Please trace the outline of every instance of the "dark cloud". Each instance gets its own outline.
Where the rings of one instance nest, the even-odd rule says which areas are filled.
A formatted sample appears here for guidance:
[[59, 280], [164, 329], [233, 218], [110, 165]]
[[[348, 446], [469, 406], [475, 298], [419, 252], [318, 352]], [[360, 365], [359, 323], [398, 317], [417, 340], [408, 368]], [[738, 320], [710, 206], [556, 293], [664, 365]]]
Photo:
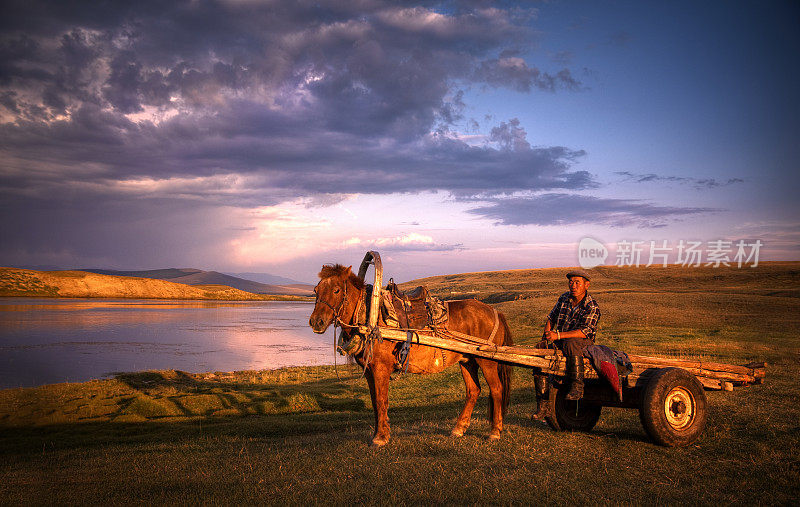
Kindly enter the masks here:
[[720, 187], [745, 182], [740, 178], [729, 178], [723, 181], [719, 181], [714, 178], [698, 178], [670, 176], [662, 176], [651, 173], [645, 174], [638, 174], [627, 171], [619, 171], [614, 173], [623, 176], [627, 179], [642, 183], [651, 182], [671, 182], [683, 184], [689, 184], [694, 186], [699, 189]]
[[[532, 147], [517, 119], [499, 123], [485, 142], [459, 138], [454, 132], [479, 128], [475, 120], [465, 120], [464, 90], [474, 86], [504, 87], [522, 92], [574, 90], [582, 86], [566, 68], [538, 68], [521, 59], [536, 38], [529, 24], [536, 11], [471, 1], [402, 3], [387, 0], [260, 2], [214, 1], [67, 2], [9, 0], [0, 19], [0, 187], [5, 251], [32, 252], [49, 242], [111, 258], [126, 252], [144, 258], [168, 245], [191, 242], [190, 220], [214, 209], [271, 205], [304, 197], [309, 206], [330, 206], [351, 193], [386, 194], [441, 190], [463, 199], [504, 195], [519, 191], [578, 190], [596, 185], [589, 173], [573, 169], [585, 152], [562, 147]], [[174, 217], [148, 236], [143, 231], [160, 212]], [[219, 238], [229, 238], [233, 230], [229, 223], [218, 228]], [[149, 238], [138, 245], [124, 238], [126, 234]], [[182, 232], [168, 233], [168, 224]]]
[[520, 123], [518, 119], [514, 118], [507, 123], [503, 122], [497, 127], [492, 128], [490, 135], [490, 140], [499, 143], [502, 149], [509, 150], [522, 151], [530, 149], [530, 145], [527, 141], [527, 135], [524, 129], [520, 127]]
[[[61, 185], [91, 182], [102, 185], [126, 178], [138, 177], [163, 178], [210, 177], [214, 175], [236, 174], [249, 176], [252, 189], [277, 196], [290, 191], [294, 195], [349, 193], [385, 193], [442, 190], [461, 195], [494, 195], [522, 190], [563, 189], [581, 189], [594, 185], [588, 172], [570, 169], [585, 152], [561, 147], [531, 148], [517, 119], [493, 129], [490, 139], [499, 146], [474, 146], [447, 136], [429, 135], [408, 140], [404, 137], [372, 139], [350, 133], [309, 126], [307, 117], [277, 112], [260, 104], [242, 101], [231, 101], [214, 116], [179, 116], [158, 124], [133, 122], [120, 113], [86, 105], [76, 111], [70, 121], [29, 122], [0, 126], [0, 149], [20, 164], [27, 165], [26, 156], [35, 151], [40, 170], [25, 172], [6, 179], [5, 185], [32, 185], [48, 178]], [[228, 195], [232, 204], [252, 205], [251, 193]], [[103, 169], [97, 172], [80, 173], [88, 164]], [[61, 169], [41, 172], [44, 163]]]
[[743, 183], [745, 179], [737, 178], [730, 178], [724, 181], [725, 182], [720, 182], [713, 178], [707, 178], [705, 179], [697, 179], [695, 184], [699, 187], [703, 187], [710, 188], [721, 186], [725, 186], [737, 183]]
[[581, 83], [573, 77], [568, 69], [562, 69], [554, 74], [543, 72], [534, 67], [529, 67], [522, 58], [514, 57], [505, 58], [483, 61], [475, 71], [475, 79], [497, 87], [503, 86], [511, 88], [521, 92], [528, 92], [533, 88], [552, 92], [560, 88], [571, 90], [579, 90]]
[[470, 213], [493, 220], [498, 224], [507, 225], [551, 225], [594, 224], [618, 227], [636, 226], [649, 228], [664, 226], [667, 221], [691, 215], [721, 211], [713, 208], [675, 207], [655, 205], [641, 200], [600, 198], [575, 194], [549, 193], [537, 196], [524, 198], [499, 198], [488, 200], [489, 204], [470, 209]]
[[[511, 189], [581, 188], [589, 182], [588, 174], [570, 172], [570, 163], [582, 152], [556, 148], [531, 149], [525, 140], [509, 149], [505, 136], [524, 132], [517, 122], [512, 133], [504, 122], [491, 135], [502, 146], [469, 146], [445, 135], [464, 116], [463, 94], [453, 84], [487, 83], [523, 91], [580, 87], [567, 68], [551, 74], [532, 67], [516, 55], [533, 35], [526, 23], [535, 12], [496, 8], [480, 2], [428, 3], [418, 6], [377, 1], [347, 2], [287, 2], [268, 6], [250, 2], [72, 3], [37, 1], [8, 3], [0, 37], [2, 69], [0, 148], [8, 166], [49, 165], [62, 181], [87, 179], [73, 169], [92, 163], [106, 181], [135, 176], [160, 177], [258, 172], [265, 187], [311, 193], [349, 192], [357, 190], [340, 176], [345, 172], [356, 175], [367, 192], [412, 192], [425, 188], [465, 192], [503, 193]], [[415, 171], [428, 176], [427, 181], [412, 177]], [[438, 132], [442, 139], [430, 140], [430, 132]], [[44, 176], [40, 170], [27, 184]]]
[[[286, 100], [281, 95], [303, 86], [321, 107], [329, 107], [330, 121], [344, 109], [352, 113], [354, 106], [366, 108], [365, 115], [386, 120], [408, 121], [401, 112], [411, 109], [410, 116], [425, 124], [439, 107], [452, 79], [468, 79], [492, 61], [499, 70], [504, 66], [492, 57], [509, 45], [522, 46], [530, 33], [513, 12], [489, 7], [470, 9], [468, 5], [410, 6], [378, 1], [348, 2], [301, 1], [267, 5], [247, 2], [105, 2], [101, 7], [92, 2], [73, 3], [65, 10], [63, 1], [6, 2], [0, 42], [4, 78], [13, 87], [29, 87], [31, 104], [48, 95], [51, 114], [87, 101], [109, 105], [124, 113], [138, 111], [144, 105], [163, 105], [167, 92], [191, 105], [212, 104], [232, 93], [265, 93], [275, 100]], [[486, 70], [479, 72], [483, 79], [494, 79]], [[541, 80], [553, 79], [543, 72]], [[502, 80], [491, 83], [503, 87]]]

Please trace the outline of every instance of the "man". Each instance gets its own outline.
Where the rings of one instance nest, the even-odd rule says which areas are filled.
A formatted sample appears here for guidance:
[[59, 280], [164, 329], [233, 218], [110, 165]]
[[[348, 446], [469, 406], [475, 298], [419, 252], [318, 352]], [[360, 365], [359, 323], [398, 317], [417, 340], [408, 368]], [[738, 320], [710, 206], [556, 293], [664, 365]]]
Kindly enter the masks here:
[[[583, 387], [584, 369], [583, 352], [586, 347], [594, 343], [597, 325], [600, 315], [600, 309], [593, 297], [588, 294], [590, 275], [581, 269], [567, 273], [569, 291], [562, 294], [548, 316], [544, 327], [543, 340], [536, 347], [541, 348], [556, 347], [566, 355], [568, 377], [571, 381], [571, 389], [565, 397], [569, 400], [577, 400], [583, 397]], [[546, 375], [536, 374], [534, 379], [539, 410], [532, 416], [536, 420], [542, 420], [551, 413], [548, 379]]]

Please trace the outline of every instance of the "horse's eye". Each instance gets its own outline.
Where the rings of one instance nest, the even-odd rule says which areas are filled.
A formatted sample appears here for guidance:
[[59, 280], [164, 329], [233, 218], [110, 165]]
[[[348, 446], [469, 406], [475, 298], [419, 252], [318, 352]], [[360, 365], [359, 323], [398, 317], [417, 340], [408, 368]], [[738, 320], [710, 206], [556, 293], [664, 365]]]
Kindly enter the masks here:
[[340, 292], [340, 288], [336, 287], [338, 288], [335, 288], [333, 292], [335, 293], [333, 294], [338, 294]]

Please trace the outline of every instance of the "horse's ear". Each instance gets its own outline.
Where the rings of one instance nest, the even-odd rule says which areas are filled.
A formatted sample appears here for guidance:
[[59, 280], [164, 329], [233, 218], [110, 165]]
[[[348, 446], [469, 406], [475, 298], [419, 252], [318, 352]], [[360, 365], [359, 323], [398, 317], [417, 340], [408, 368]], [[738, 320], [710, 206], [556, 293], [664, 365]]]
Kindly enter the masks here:
[[351, 273], [352, 275], [352, 265], [348, 267], [346, 271], [346, 275], [349, 276]]

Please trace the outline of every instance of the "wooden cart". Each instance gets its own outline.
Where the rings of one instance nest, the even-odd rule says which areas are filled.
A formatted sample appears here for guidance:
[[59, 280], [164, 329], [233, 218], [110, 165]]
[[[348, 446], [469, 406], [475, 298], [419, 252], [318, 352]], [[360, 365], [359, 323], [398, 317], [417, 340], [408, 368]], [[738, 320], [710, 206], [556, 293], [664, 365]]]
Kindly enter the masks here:
[[558, 351], [516, 346], [498, 346], [476, 337], [459, 336], [458, 341], [433, 332], [410, 331], [377, 325], [381, 302], [382, 266], [379, 253], [371, 250], [366, 255], [357, 274], [363, 281], [370, 266], [374, 267], [374, 285], [370, 302], [369, 321], [359, 330], [365, 337], [377, 331], [382, 339], [430, 346], [491, 359], [532, 369], [539, 373], [551, 375], [550, 399], [553, 413], [547, 420], [550, 426], [557, 430], [591, 430], [598, 421], [603, 407], [638, 408], [641, 421], [648, 435], [657, 443], [668, 446], [686, 446], [697, 440], [704, 429], [707, 416], [705, 390], [731, 391], [736, 387], [762, 383], [765, 376], [766, 364], [761, 362], [741, 366], [700, 360], [671, 359], [645, 356], [628, 355], [634, 369], [622, 382], [622, 401], [609, 385], [599, 377], [587, 358], [585, 372], [586, 382], [584, 398], [577, 403], [564, 399], [570, 385], [566, 378], [566, 358]]

